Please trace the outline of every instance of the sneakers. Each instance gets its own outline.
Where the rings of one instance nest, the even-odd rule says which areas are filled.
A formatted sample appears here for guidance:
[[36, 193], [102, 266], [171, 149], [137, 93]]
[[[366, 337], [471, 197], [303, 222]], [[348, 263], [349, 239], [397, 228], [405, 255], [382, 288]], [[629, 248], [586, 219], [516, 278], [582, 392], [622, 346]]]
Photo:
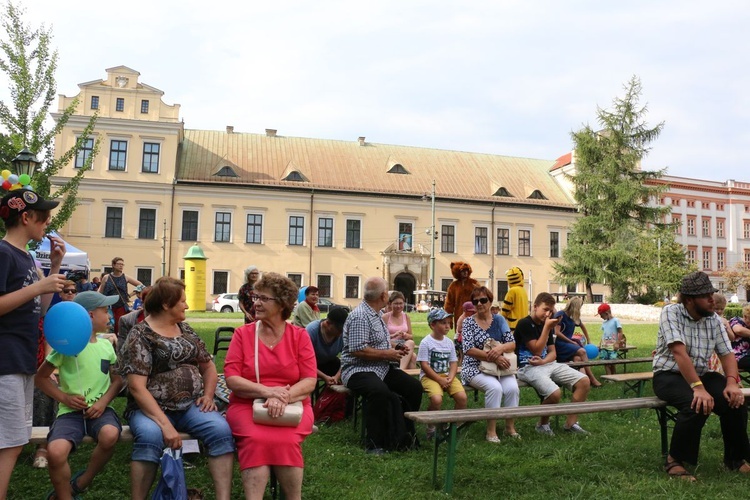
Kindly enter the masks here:
[[549, 436], [555, 436], [555, 435], [549, 424], [537, 424], [535, 428], [535, 429], [537, 433]]
[[590, 432], [589, 432], [585, 430], [576, 422], [575, 424], [568, 428], [569, 427], [563, 427], [564, 431], [566, 432], [583, 435], [590, 435]]

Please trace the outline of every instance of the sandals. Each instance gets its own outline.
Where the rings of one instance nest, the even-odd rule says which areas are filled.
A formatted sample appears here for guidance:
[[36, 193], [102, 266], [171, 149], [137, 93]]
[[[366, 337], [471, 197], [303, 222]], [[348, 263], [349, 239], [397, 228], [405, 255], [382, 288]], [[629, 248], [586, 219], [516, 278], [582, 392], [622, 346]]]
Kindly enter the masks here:
[[74, 474], [71, 478], [70, 483], [74, 498], [86, 492], [87, 488], [83, 489], [78, 486], [77, 481], [79, 477], [80, 477], [85, 473], [86, 469], [81, 469]]
[[47, 457], [42, 455], [39, 455], [34, 458], [32, 463], [32, 467], [38, 469], [44, 469], [48, 468], [48, 461]]
[[[665, 471], [670, 478], [678, 478], [685, 481], [691, 482], [695, 482], [698, 480], [693, 475], [689, 473], [681, 463], [675, 460], [668, 460], [664, 467]], [[674, 470], [679, 469], [681, 470]]]
[[499, 437], [495, 435], [496, 436], [486, 436], [486, 441], [490, 443], [500, 443], [501, 441]]

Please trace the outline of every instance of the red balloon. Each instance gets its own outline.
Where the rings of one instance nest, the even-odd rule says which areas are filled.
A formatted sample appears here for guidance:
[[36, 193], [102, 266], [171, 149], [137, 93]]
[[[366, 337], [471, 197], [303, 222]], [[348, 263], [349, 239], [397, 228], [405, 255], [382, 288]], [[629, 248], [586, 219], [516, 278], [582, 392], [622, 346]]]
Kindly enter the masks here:
[[5, 180], [2, 184], [2, 188], [7, 191], [8, 189], [9, 191], [12, 185], [8, 180]]

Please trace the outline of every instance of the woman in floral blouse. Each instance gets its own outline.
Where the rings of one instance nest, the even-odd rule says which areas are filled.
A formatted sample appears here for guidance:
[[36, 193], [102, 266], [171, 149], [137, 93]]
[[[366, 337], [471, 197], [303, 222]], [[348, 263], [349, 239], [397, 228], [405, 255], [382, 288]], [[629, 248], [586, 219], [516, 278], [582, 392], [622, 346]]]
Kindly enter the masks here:
[[143, 304], [148, 317], [132, 328], [120, 353], [119, 368], [122, 375], [127, 378], [129, 390], [128, 402], [125, 414], [134, 437], [131, 470], [131, 498], [138, 500], [145, 499], [156, 477], [157, 468], [164, 448], [179, 449], [182, 445], [180, 432], [188, 433], [202, 441], [208, 452], [208, 467], [213, 479], [217, 499], [230, 499], [233, 467], [234, 440], [227, 422], [216, 409], [213, 399], [218, 376], [214, 365], [204, 343], [185, 321], [185, 312], [188, 308], [183, 282], [170, 277], [163, 277], [156, 282]]

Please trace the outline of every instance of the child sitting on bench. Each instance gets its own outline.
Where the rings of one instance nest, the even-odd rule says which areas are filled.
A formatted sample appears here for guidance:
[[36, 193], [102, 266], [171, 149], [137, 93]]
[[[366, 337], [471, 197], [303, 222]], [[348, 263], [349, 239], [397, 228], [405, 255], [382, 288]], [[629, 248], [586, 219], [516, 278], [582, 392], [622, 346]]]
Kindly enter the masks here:
[[[434, 309], [428, 315], [428, 323], [432, 333], [421, 341], [416, 361], [420, 364], [420, 381], [429, 398], [429, 404], [428, 409], [433, 411], [441, 409], [444, 392], [447, 391], [454, 399], [456, 409], [465, 409], [467, 405], [467, 397], [460, 380], [456, 377], [458, 368], [456, 351], [454, 343], [446, 335], [451, 329], [453, 315], [446, 312], [442, 309]], [[427, 427], [427, 439], [432, 439], [435, 434], [435, 429], [432, 425]]]
[[[122, 428], [116, 413], [109, 405], [122, 387], [122, 378], [114, 372], [116, 357], [111, 341], [97, 338], [97, 332], [105, 332], [109, 320], [107, 306], [111, 306], [118, 300], [118, 296], [106, 296], [94, 291], [80, 292], [74, 301], [88, 311], [92, 324], [91, 336], [87, 345], [77, 356], [67, 356], [53, 350], [40, 367], [35, 378], [36, 385], [45, 393], [60, 403], [57, 417], [48, 434], [48, 468], [54, 490], [47, 494], [46, 499], [75, 497], [85, 491], [111, 458], [114, 453]], [[97, 441], [87, 467], [72, 476], [67, 460], [69, 455], [83, 440], [87, 434]], [[59, 389], [49, 378], [57, 367], [59, 371]]]

